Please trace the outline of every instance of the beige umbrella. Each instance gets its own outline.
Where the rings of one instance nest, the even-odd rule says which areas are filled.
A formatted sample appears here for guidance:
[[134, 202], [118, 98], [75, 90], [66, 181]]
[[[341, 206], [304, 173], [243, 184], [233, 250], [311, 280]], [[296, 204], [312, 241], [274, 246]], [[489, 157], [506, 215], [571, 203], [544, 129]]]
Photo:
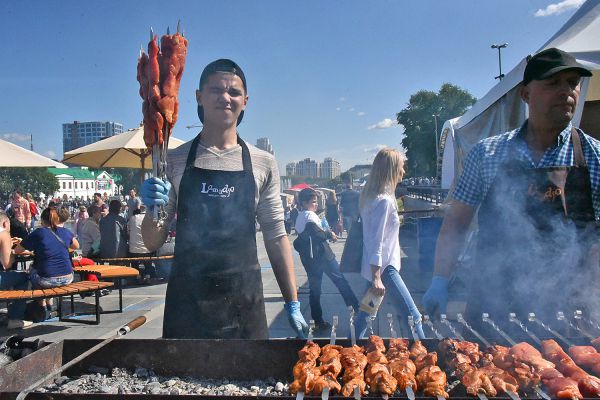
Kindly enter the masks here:
[[[150, 155], [144, 142], [143, 135], [143, 126], [139, 127], [79, 148], [69, 151], [64, 154], [63, 162], [99, 169], [102, 168], [121, 168], [152, 169], [151, 159], [146, 162], [146, 158]], [[174, 149], [185, 142], [181, 140], [170, 136], [169, 143], [169, 149]]]
[[47, 167], [66, 168], [67, 166], [51, 159], [12, 143], [0, 139], [0, 154], [2, 155], [0, 158], [0, 167]]

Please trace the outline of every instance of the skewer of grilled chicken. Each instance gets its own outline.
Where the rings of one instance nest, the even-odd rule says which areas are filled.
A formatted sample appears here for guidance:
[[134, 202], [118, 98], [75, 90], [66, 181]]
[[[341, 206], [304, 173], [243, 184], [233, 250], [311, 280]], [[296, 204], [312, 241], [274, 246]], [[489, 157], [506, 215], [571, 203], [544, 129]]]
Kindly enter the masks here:
[[365, 371], [365, 381], [369, 387], [371, 392], [381, 394], [384, 398], [394, 393], [397, 387], [397, 381], [391, 374], [387, 366], [388, 361], [384, 353], [385, 351], [385, 346], [382, 339], [376, 335], [371, 335], [368, 340], [368, 343], [366, 347], [367, 355], [367, 367]]
[[433, 352], [429, 354], [421, 341], [415, 341], [410, 348], [410, 358], [414, 361], [417, 372], [416, 377], [418, 389], [425, 395], [438, 398], [438, 400], [444, 398], [448, 399], [449, 395], [445, 390], [447, 381], [445, 373], [437, 365], [437, 353]]

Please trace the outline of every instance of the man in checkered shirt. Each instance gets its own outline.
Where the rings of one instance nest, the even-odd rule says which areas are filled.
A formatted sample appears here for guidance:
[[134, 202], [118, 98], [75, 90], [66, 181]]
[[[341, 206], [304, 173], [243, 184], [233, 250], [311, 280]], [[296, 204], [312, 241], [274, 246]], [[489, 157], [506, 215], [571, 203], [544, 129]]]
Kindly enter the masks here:
[[528, 312], [554, 316], [557, 311], [569, 312], [575, 309], [598, 309], [595, 295], [599, 259], [593, 245], [599, 242], [596, 221], [600, 215], [600, 142], [572, 126], [572, 121], [580, 94], [581, 78], [592, 76], [591, 72], [567, 53], [552, 47], [531, 57], [525, 69], [520, 96], [528, 104], [529, 118], [519, 129], [479, 141], [467, 156], [463, 171], [452, 194], [452, 201], [446, 213], [437, 243], [434, 274], [431, 285], [423, 297], [423, 304], [428, 314], [446, 313], [449, 281], [465, 242], [466, 234], [474, 216], [478, 217], [478, 242], [466, 315], [472, 324], [478, 322], [485, 311], [498, 320], [506, 321], [508, 313], [514, 312], [525, 319]]

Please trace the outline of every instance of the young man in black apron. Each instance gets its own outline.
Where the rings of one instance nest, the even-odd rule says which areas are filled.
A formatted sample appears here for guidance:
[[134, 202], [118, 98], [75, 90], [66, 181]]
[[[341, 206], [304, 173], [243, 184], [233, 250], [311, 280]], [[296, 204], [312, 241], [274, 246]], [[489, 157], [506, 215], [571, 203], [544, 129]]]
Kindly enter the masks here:
[[[197, 93], [198, 114], [204, 128], [194, 140], [169, 153], [167, 174], [169, 183], [152, 177], [143, 183], [141, 193], [143, 202], [150, 206], [165, 204], [169, 220], [177, 214], [175, 257], [167, 289], [163, 328], [163, 338], [218, 338], [267, 339], [268, 335], [260, 267], [257, 257], [256, 238], [256, 219], [261, 224], [267, 252], [284, 298], [289, 321], [298, 336], [304, 337], [308, 328], [299, 308], [291, 250], [284, 227], [283, 212], [279, 195], [279, 176], [274, 158], [269, 154], [246, 144], [237, 134], [237, 125], [241, 122], [248, 98], [245, 76], [239, 66], [230, 60], [221, 59], [210, 63], [203, 71]], [[168, 220], [161, 229], [153, 223], [150, 211], [144, 220], [142, 228], [145, 243], [149, 249], [159, 248], [164, 242]]]
[[437, 244], [434, 278], [422, 301], [428, 314], [446, 312], [448, 282], [472, 219], [478, 210], [478, 243], [466, 313], [467, 322], [482, 330], [482, 313], [489, 313], [492, 319], [505, 324], [511, 311], [526, 322], [528, 312], [533, 312], [545, 321], [555, 320], [557, 310], [572, 315], [573, 310], [582, 309], [591, 312], [596, 310], [599, 260], [597, 249], [599, 236], [596, 222], [600, 212], [600, 143], [571, 125], [579, 98], [581, 77], [588, 77], [592, 74], [567, 53], [557, 49], [547, 49], [533, 56], [526, 66], [520, 96], [528, 104], [529, 118], [520, 129], [479, 141], [465, 161], [465, 168], [452, 195], [453, 200], [445, 216]]

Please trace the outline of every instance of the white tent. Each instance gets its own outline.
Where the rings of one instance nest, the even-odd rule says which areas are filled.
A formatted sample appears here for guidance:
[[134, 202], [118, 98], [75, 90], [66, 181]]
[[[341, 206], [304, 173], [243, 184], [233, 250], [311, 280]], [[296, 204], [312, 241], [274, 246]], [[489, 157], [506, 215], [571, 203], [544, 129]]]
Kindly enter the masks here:
[[[526, 63], [526, 56], [516, 67], [506, 74], [504, 78], [462, 116], [446, 121], [442, 128], [440, 143], [443, 148], [441, 179], [442, 188], [451, 188], [455, 178], [460, 175], [465, 156], [478, 140], [520, 127], [527, 117], [526, 104], [520, 100], [519, 89]], [[600, 40], [600, 0], [587, 0], [554, 36], [547, 41], [536, 53], [547, 48], [555, 47], [570, 53], [581, 63], [593, 71], [593, 77], [583, 79], [580, 99], [574, 119], [574, 124], [593, 136], [600, 138]]]
[[0, 167], [46, 167], [67, 168], [67, 166], [61, 163], [24, 148], [8, 141], [0, 140], [0, 154], [2, 155], [0, 158]]

